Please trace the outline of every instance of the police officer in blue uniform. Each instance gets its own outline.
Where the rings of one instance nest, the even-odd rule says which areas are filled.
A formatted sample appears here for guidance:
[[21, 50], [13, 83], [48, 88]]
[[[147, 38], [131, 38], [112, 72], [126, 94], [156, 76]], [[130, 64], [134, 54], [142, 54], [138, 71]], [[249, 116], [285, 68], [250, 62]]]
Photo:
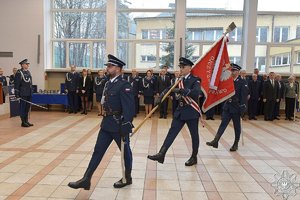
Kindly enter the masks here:
[[74, 113], [76, 114], [78, 110], [79, 102], [78, 104], [79, 98], [79, 88], [80, 74], [76, 72], [76, 68], [73, 64], [71, 67], [71, 72], [66, 73], [65, 84], [65, 90], [67, 94], [68, 98], [69, 109], [69, 113]]
[[120, 150], [121, 144], [121, 138], [125, 143], [124, 149], [125, 169], [125, 177], [126, 181], [124, 182], [121, 180], [113, 184], [115, 188], [121, 188], [132, 183], [131, 171], [132, 169], [132, 153], [130, 148], [129, 133], [131, 133], [133, 127], [132, 122], [134, 114], [134, 100], [131, 85], [127, 81], [122, 79], [121, 75], [121, 71], [125, 63], [112, 55], [108, 55], [107, 71], [110, 75], [110, 79], [106, 83], [103, 94], [102, 101], [105, 112], [105, 114], [101, 124], [101, 128], [99, 132], [92, 157], [83, 178], [75, 182], [70, 182], [68, 186], [75, 189], [82, 188], [86, 190], [90, 189], [92, 175], [100, 163], [106, 151], [114, 139]]
[[141, 82], [140, 84], [141, 77], [138, 76], [137, 73], [136, 69], [132, 69], [132, 73], [131, 75], [127, 77], [127, 81], [131, 84], [133, 91], [134, 96], [135, 110], [135, 117], [139, 112], [139, 102], [140, 94], [141, 88], [140, 90]]
[[[187, 124], [191, 135], [192, 141], [192, 148], [193, 150], [192, 155], [189, 160], [184, 164], [187, 166], [191, 166], [197, 164], [197, 157], [199, 145], [199, 136], [198, 129], [199, 119], [201, 116], [201, 122], [203, 123], [199, 107], [195, 108], [198, 104], [198, 99], [201, 91], [200, 86], [200, 79], [190, 74], [192, 67], [195, 64], [189, 60], [183, 57], [179, 58], [179, 66], [181, 71], [182, 79], [179, 84], [179, 88], [174, 89], [173, 92], [180, 94], [179, 105], [174, 113], [174, 114], [171, 126], [160, 150], [158, 154], [152, 155], [148, 155], [149, 159], [163, 163], [165, 158], [166, 153], [169, 148], [184, 125]], [[169, 89], [167, 88], [164, 93]]]
[[247, 82], [239, 76], [238, 75], [241, 68], [241, 67], [235, 64], [231, 64], [232, 66], [232, 76], [234, 80], [235, 95], [225, 101], [222, 114], [221, 119], [222, 120], [216, 135], [214, 139], [210, 142], [207, 142], [206, 144], [215, 148], [218, 148], [218, 143], [225, 130], [229, 123], [232, 118], [233, 122], [235, 134], [235, 138], [233, 146], [230, 149], [230, 151], [234, 151], [238, 150], [238, 143], [240, 139], [241, 131], [241, 118], [242, 114], [246, 111], [246, 104], [248, 93]]
[[23, 99], [27, 101], [31, 101], [32, 97], [32, 77], [30, 71], [28, 70], [29, 66], [29, 64], [28, 59], [23, 59], [19, 64], [21, 65], [21, 69], [17, 70], [15, 77], [14, 89], [16, 98], [21, 98], [20, 103], [20, 110], [21, 126], [24, 127], [29, 127], [34, 125], [28, 121], [28, 113], [30, 109], [30, 104], [21, 100]]

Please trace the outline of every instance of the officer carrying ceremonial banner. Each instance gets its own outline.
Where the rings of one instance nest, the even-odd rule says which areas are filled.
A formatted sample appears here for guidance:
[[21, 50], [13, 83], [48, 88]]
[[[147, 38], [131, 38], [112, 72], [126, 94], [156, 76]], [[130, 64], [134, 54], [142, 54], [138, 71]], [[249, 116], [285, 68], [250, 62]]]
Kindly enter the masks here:
[[114, 139], [120, 150], [121, 148], [121, 143], [125, 142], [124, 148], [125, 172], [125, 179], [124, 177], [113, 185], [116, 188], [121, 188], [132, 183], [131, 171], [132, 169], [132, 153], [130, 148], [129, 133], [131, 133], [133, 127], [132, 122], [135, 111], [134, 99], [131, 84], [121, 78], [121, 71], [125, 63], [112, 55], [108, 55], [107, 71], [111, 78], [106, 82], [101, 102], [103, 105], [105, 113], [100, 127], [101, 127], [98, 135], [93, 154], [83, 178], [75, 182], [70, 182], [68, 186], [75, 189], [82, 188], [86, 190], [90, 189], [92, 175], [95, 171], [100, 163], [106, 151]]
[[[187, 166], [191, 166], [197, 164], [197, 157], [199, 145], [199, 135], [198, 131], [199, 117], [203, 123], [200, 109], [197, 102], [201, 91], [200, 86], [200, 78], [193, 76], [190, 72], [194, 63], [187, 59], [182, 56], [179, 60], [179, 65], [181, 72], [182, 78], [179, 83], [177, 88], [173, 89], [173, 92], [180, 95], [179, 101], [179, 105], [175, 111], [171, 126], [160, 150], [158, 154], [152, 155], [148, 155], [148, 158], [152, 160], [157, 161], [160, 163], [164, 163], [165, 156], [167, 151], [184, 125], [187, 124], [191, 135], [192, 141], [192, 147], [193, 151], [191, 156], [189, 160], [184, 164]], [[164, 91], [162, 96], [170, 89], [168, 88]]]

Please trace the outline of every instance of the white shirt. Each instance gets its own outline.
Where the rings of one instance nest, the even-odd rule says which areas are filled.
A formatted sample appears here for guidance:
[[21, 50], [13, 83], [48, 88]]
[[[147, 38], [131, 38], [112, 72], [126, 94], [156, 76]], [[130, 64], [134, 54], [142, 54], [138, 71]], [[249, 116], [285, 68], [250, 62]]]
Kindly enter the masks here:
[[84, 78], [83, 81], [83, 87], [85, 87], [86, 76], [82, 77]]
[[119, 75], [111, 79], [110, 80], [111, 83], [114, 82], [115, 79], [119, 76], [121, 75]]

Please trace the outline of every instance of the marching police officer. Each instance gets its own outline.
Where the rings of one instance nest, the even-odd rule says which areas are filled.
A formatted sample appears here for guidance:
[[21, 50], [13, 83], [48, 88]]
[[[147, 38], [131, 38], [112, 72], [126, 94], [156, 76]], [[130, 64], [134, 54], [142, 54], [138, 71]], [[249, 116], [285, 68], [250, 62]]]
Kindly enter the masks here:
[[20, 117], [22, 122], [21, 125], [23, 127], [29, 127], [34, 125], [28, 121], [28, 113], [31, 105], [27, 102], [26, 102], [22, 100], [31, 101], [32, 95], [32, 77], [30, 71], [28, 70], [29, 66], [29, 64], [28, 59], [23, 59], [19, 64], [21, 65], [21, 69], [17, 70], [15, 77], [14, 89], [16, 98], [21, 98], [20, 103]]
[[75, 113], [76, 115], [78, 108], [78, 103], [79, 95], [78, 97], [79, 88], [80, 74], [76, 72], [76, 68], [73, 64], [71, 67], [71, 71], [67, 73], [66, 72], [65, 85], [65, 90], [67, 94], [68, 98], [69, 109], [69, 113]]
[[199, 138], [198, 127], [199, 117], [201, 117], [201, 122], [203, 122], [200, 112], [201, 112], [197, 102], [201, 91], [200, 86], [200, 79], [190, 74], [192, 67], [195, 64], [189, 60], [183, 57], [179, 58], [179, 66], [181, 70], [182, 79], [179, 83], [179, 88], [174, 89], [173, 92], [180, 94], [179, 105], [176, 110], [174, 114], [171, 126], [162, 146], [158, 154], [152, 155], [148, 155], [149, 159], [163, 163], [165, 158], [166, 153], [169, 148], [184, 125], [187, 124], [191, 135], [192, 141], [192, 148], [193, 150], [192, 155], [189, 160], [184, 164], [187, 166], [191, 166], [197, 163], [197, 157], [199, 145]]
[[134, 114], [134, 100], [131, 85], [127, 81], [122, 79], [121, 75], [121, 71], [125, 63], [112, 55], [108, 55], [107, 71], [110, 75], [110, 80], [106, 81], [102, 99], [102, 103], [105, 111], [105, 115], [102, 121], [101, 126], [95, 146], [93, 154], [88, 167], [83, 178], [75, 182], [70, 182], [68, 186], [75, 189], [82, 188], [86, 190], [90, 189], [92, 175], [100, 163], [105, 152], [113, 140], [115, 141], [120, 149], [121, 145], [121, 138], [125, 143], [124, 148], [125, 170], [125, 177], [126, 181], [120, 180], [114, 184], [114, 188], [121, 188], [132, 183], [131, 171], [132, 169], [132, 153], [130, 147], [129, 135], [132, 131], [132, 122]]
[[230, 151], [236, 151], [238, 148], [238, 143], [240, 138], [241, 130], [241, 118], [242, 114], [246, 111], [246, 104], [248, 92], [247, 84], [246, 80], [242, 79], [238, 75], [241, 68], [241, 67], [235, 64], [231, 64], [232, 66], [232, 76], [234, 80], [235, 95], [225, 101], [223, 108], [222, 116], [222, 120], [216, 135], [214, 139], [210, 142], [205, 143], [209, 146], [213, 146], [214, 148], [218, 148], [218, 143], [221, 137], [229, 123], [232, 118], [233, 122], [235, 134], [235, 140], [233, 145], [230, 149]]
[[135, 110], [135, 117], [139, 112], [139, 105], [140, 89], [141, 91], [140, 87], [141, 85], [140, 83], [141, 77], [138, 76], [137, 73], [136, 69], [132, 69], [132, 73], [131, 75], [127, 77], [127, 81], [131, 84], [133, 91], [134, 96]]

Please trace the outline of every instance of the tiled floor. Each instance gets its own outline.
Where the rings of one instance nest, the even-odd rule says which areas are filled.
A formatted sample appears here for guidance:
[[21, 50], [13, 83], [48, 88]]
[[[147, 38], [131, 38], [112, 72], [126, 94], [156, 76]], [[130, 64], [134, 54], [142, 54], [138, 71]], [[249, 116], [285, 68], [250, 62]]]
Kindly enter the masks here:
[[[93, 177], [91, 191], [69, 189], [67, 185], [69, 181], [73, 181], [81, 178], [88, 164], [99, 129], [101, 118], [97, 117], [95, 113], [90, 113], [86, 116], [78, 115], [71, 115], [61, 112], [31, 112], [31, 121], [36, 125], [29, 128], [21, 128], [19, 118], [12, 118], [0, 119], [0, 199], [22, 199], [26, 200], [49, 199], [127, 199], [134, 200], [143, 199], [156, 200], [172, 199], [203, 200], [207, 199], [216, 200], [222, 199], [227, 200], [255, 200], [284, 199], [280, 195], [276, 196], [275, 191], [276, 173], [281, 177], [283, 171], [287, 170], [290, 175], [295, 174], [296, 176], [300, 174], [300, 122], [290, 122], [283, 120], [274, 122], [256, 121], [243, 121], [244, 146], [240, 143], [239, 151], [234, 153], [228, 151], [233, 141], [233, 125], [229, 126], [219, 145], [219, 149], [213, 149], [205, 145], [205, 142], [212, 139], [220, 123], [220, 120], [206, 121], [206, 128], [200, 128], [200, 147], [197, 166], [185, 167], [184, 162], [189, 158], [191, 150], [191, 141], [187, 127], [184, 127], [167, 154], [164, 165], [146, 159], [146, 155], [156, 153], [162, 144], [172, 119], [159, 119], [155, 116], [148, 120], [138, 132], [130, 139], [134, 157], [133, 172], [133, 184], [122, 189], [114, 189], [111, 185], [121, 177], [120, 153], [115, 144], [111, 145], [105, 156]], [[144, 115], [140, 114], [134, 121], [135, 126], [142, 121]], [[300, 188], [295, 196], [289, 196], [289, 200], [300, 199]], [[290, 178], [291, 182], [300, 183], [300, 176], [295, 179]]]

